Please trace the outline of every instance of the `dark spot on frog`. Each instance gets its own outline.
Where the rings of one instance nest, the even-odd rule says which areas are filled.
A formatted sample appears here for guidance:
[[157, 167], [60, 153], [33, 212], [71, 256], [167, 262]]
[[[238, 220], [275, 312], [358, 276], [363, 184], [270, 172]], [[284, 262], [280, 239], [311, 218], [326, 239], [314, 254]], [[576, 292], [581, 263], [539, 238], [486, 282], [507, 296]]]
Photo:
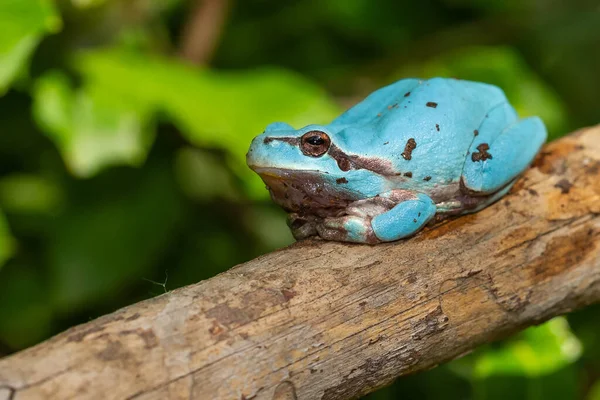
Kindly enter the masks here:
[[413, 219], [413, 222], [416, 223], [417, 223], [417, 219]]
[[427, 107], [436, 108], [438, 104], [439, 103], [434, 102], [427, 102], [426, 105]]
[[397, 108], [398, 107], [398, 103], [396, 103], [387, 107], [389, 111], [390, 110], [394, 108]]
[[431, 180], [431, 176], [427, 176], [422, 179], [425, 181], [430, 181]]
[[351, 165], [350, 161], [346, 158], [341, 158], [337, 160], [338, 167], [343, 171], [348, 171], [351, 169]]
[[409, 138], [405, 146], [404, 152], [400, 155], [406, 160], [411, 160], [412, 158], [412, 152], [417, 146], [417, 144], [414, 138]]
[[411, 92], [409, 91], [410, 92], [406, 92], [404, 95], [404, 97], [406, 97], [410, 96]]
[[474, 130], [473, 134], [474, 132], [474, 136], [478, 136], [479, 132], [477, 129], [475, 130]]
[[336, 179], [336, 183], [339, 184], [344, 184], [348, 183], [348, 180], [344, 177]]
[[529, 188], [528, 191], [532, 196], [538, 196], [538, 192], [535, 190], [531, 188]]
[[487, 143], [482, 143], [476, 147], [479, 152], [476, 152], [472, 153], [471, 157], [473, 162], [484, 161], [488, 159], [492, 159], [492, 156], [488, 151], [490, 147]]
[[418, 215], [419, 218], [421, 216], [421, 212], [419, 212]]
[[440, 130], [439, 124], [436, 124], [435, 126], [437, 131], [439, 132]]
[[568, 194], [570, 190], [573, 186], [573, 184], [566, 179], [562, 179], [553, 186], [560, 189], [561, 189], [561, 193], [564, 194]]
[[389, 144], [389, 140], [388, 142], [383, 143], [383, 145], [385, 145]]
[[409, 171], [409, 172], [404, 173], [404, 175], [405, 177], [412, 178], [413, 175], [412, 172]]

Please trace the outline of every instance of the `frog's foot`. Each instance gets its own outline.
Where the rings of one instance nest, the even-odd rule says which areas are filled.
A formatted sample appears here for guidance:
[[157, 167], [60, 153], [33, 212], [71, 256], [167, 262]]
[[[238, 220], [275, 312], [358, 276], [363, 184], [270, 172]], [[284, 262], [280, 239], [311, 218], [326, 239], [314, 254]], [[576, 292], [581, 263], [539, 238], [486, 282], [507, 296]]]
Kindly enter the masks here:
[[488, 194], [496, 192], [505, 187], [527, 168], [541, 148], [547, 137], [546, 128], [540, 119], [536, 117], [526, 118], [511, 124], [506, 128], [495, 133], [492, 131], [500, 125], [494, 122], [501, 109], [496, 109], [494, 113], [490, 113], [488, 123], [482, 124], [479, 134], [475, 139], [469, 149], [470, 153], [465, 162], [462, 175], [462, 183], [467, 192], [474, 194]]
[[296, 240], [301, 240], [318, 234], [316, 229], [317, 219], [313, 217], [305, 217], [295, 213], [289, 213], [287, 219], [287, 223], [293, 235]]
[[378, 239], [383, 242], [392, 241], [407, 237], [412, 235], [419, 231], [423, 226], [435, 216], [436, 210], [436, 205], [430, 197], [424, 194], [416, 194], [417, 199], [403, 201], [398, 204], [392, 209], [373, 218], [371, 224], [374, 232]]
[[[436, 207], [431, 198], [423, 194], [416, 194], [405, 200], [401, 200], [396, 204], [386, 209], [374, 207], [372, 203], [381, 204], [381, 200], [368, 204], [369, 210], [377, 210], [377, 214], [373, 216], [372, 212], [362, 213], [354, 207], [348, 209], [355, 215], [325, 218], [316, 228], [320, 236], [325, 239], [330, 240], [373, 244], [383, 242], [393, 241], [413, 235], [423, 227], [427, 222], [433, 218], [436, 212]], [[391, 195], [383, 194], [379, 199], [387, 200], [399, 197], [393, 193]]]
[[371, 217], [364, 218], [351, 215], [340, 217], [329, 217], [324, 219], [316, 228], [319, 236], [326, 240], [373, 244], [381, 242], [374, 234], [371, 224]]

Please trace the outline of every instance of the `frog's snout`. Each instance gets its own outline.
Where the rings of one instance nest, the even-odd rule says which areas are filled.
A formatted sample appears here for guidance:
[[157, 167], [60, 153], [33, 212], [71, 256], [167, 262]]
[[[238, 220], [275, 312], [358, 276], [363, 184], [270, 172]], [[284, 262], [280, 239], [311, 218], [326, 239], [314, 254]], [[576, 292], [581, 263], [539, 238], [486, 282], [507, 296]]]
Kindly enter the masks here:
[[297, 152], [297, 148], [299, 139], [293, 136], [278, 136], [267, 133], [263, 133], [252, 140], [251, 144], [246, 156], [246, 160], [249, 167], [256, 171], [257, 168], [270, 167], [276, 168], [288, 164], [288, 162], [293, 156], [294, 148]]
[[246, 155], [246, 161], [248, 166], [253, 170], [262, 166], [260, 160], [265, 156], [260, 154], [265, 152], [262, 150], [260, 146], [264, 146], [264, 142], [265, 138], [264, 134], [258, 136], [253, 139]]

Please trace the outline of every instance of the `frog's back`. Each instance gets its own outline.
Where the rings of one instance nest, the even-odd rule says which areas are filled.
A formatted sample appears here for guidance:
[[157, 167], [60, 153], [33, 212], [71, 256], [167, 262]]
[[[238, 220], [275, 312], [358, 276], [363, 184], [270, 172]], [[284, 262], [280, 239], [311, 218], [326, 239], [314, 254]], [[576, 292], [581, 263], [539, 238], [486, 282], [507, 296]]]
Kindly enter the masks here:
[[399, 175], [405, 177], [397, 185], [402, 188], [428, 192], [439, 186], [458, 183], [468, 150], [483, 120], [494, 107], [506, 104], [507, 100], [501, 89], [491, 85], [454, 79], [435, 78], [428, 80], [406, 79], [380, 89], [332, 122], [330, 128], [335, 131], [347, 150], [355, 154], [373, 157], [381, 157], [390, 161]]

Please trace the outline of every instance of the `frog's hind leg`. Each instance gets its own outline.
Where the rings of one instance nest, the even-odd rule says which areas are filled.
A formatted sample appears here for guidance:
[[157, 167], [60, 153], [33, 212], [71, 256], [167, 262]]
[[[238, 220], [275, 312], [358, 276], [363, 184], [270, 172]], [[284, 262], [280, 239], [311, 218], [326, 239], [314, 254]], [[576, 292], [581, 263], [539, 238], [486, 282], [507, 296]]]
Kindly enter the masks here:
[[503, 104], [491, 111], [481, 125], [470, 147], [462, 172], [462, 184], [465, 191], [474, 195], [483, 195], [495, 193], [509, 185], [532, 161], [547, 138], [546, 128], [540, 118], [534, 117], [518, 120], [512, 107], [507, 104]]
[[490, 194], [476, 196], [478, 195], [471, 196], [469, 201], [465, 202], [468, 204], [463, 204], [463, 208], [460, 214], [469, 213], [473, 213], [481, 210], [487, 207], [500, 199], [509, 192], [517, 180], [519, 178], [515, 178], [503, 187], [496, 191]]

